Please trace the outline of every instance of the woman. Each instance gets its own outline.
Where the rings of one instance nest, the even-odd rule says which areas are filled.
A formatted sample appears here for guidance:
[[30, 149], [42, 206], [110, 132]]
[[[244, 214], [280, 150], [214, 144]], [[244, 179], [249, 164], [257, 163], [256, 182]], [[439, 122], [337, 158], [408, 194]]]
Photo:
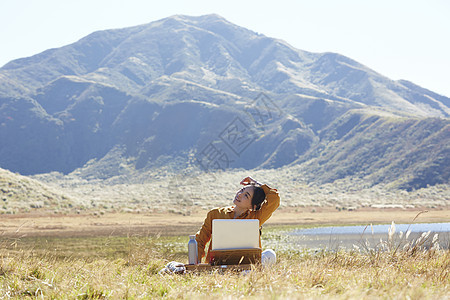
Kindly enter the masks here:
[[[262, 185], [250, 177], [246, 177], [239, 183], [245, 186], [238, 191], [233, 201], [234, 206], [215, 208], [209, 211], [203, 225], [196, 235], [196, 239], [198, 246], [198, 257], [200, 263], [205, 254], [205, 245], [211, 240], [212, 224], [212, 220], [217, 219], [258, 219], [260, 222], [260, 226], [269, 219], [272, 214], [279, 206], [280, 202], [280, 198], [276, 189], [272, 189], [266, 185]], [[262, 262], [268, 259], [273, 261], [275, 258], [275, 253], [271, 250], [267, 250], [262, 253]], [[206, 262], [210, 261], [211, 242], [210, 244], [206, 258]]]

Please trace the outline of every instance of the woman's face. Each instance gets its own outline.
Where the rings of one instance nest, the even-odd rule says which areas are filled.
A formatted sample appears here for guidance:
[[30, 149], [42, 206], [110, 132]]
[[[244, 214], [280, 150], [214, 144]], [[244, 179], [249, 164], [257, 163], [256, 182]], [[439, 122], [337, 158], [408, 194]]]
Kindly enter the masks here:
[[248, 185], [239, 190], [236, 195], [234, 199], [233, 203], [237, 206], [244, 209], [251, 209], [252, 207], [251, 203], [253, 196], [254, 190], [254, 186], [250, 185]]

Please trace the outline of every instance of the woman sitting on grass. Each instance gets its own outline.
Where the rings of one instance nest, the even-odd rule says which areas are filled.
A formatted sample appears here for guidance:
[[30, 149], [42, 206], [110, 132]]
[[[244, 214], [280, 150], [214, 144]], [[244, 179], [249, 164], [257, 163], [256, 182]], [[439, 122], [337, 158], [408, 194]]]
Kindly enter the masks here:
[[[234, 206], [215, 208], [209, 211], [203, 225], [196, 235], [196, 239], [198, 246], [198, 259], [200, 263], [205, 254], [205, 245], [211, 240], [212, 224], [212, 220], [217, 219], [258, 219], [261, 225], [267, 221], [275, 210], [279, 207], [280, 202], [280, 198], [277, 190], [271, 188], [266, 185], [262, 185], [250, 177], [246, 177], [239, 183], [245, 186], [238, 191], [233, 201]], [[275, 260], [275, 253], [271, 250], [267, 250], [262, 253], [262, 263]], [[210, 262], [210, 254], [212, 242], [210, 243], [206, 258], [206, 262]]]

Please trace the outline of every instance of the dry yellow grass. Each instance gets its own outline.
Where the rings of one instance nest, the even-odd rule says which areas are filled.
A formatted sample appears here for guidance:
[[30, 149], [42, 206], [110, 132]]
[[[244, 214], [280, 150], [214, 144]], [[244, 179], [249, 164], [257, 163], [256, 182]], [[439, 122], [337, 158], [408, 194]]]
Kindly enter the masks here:
[[[10, 215], [2, 215], [0, 221], [0, 236], [84, 236], [141, 234], [186, 235], [195, 233], [200, 227], [208, 210], [199, 210], [187, 217], [180, 214], [162, 213], [106, 213], [101, 215], [87, 214], [73, 214], [33, 213]], [[276, 211], [266, 224], [265, 227], [272, 225], [305, 225], [370, 224], [389, 223], [393, 220], [397, 223], [410, 223], [420, 210], [414, 209], [369, 209], [354, 211], [338, 211], [333, 208], [315, 208], [315, 213], [310, 206], [305, 208], [281, 208]], [[435, 209], [422, 214], [416, 222], [426, 223], [431, 222], [448, 222], [450, 213], [448, 209], [443, 210]]]
[[173, 260], [185, 262], [187, 256], [185, 238], [149, 236], [144, 238], [130, 237], [83, 238], [73, 239], [64, 238], [23, 240], [3, 240], [0, 255], [0, 298], [93, 299], [152, 299], [156, 298], [181, 299], [208, 299], [212, 298], [227, 299], [319, 299], [444, 299], [449, 296], [450, 270], [450, 252], [446, 250], [429, 250], [425, 249], [393, 251], [389, 249], [370, 253], [350, 252], [334, 252], [282, 251], [278, 253], [278, 263], [268, 268], [256, 268], [248, 273], [231, 273], [209, 272], [194, 274], [160, 276], [157, 272], [169, 261]]
[[[430, 250], [419, 248], [413, 251], [397, 249], [391, 245], [385, 249], [363, 252], [318, 252], [280, 247], [278, 264], [266, 269], [256, 268], [248, 274], [236, 273], [207, 273], [176, 276], [161, 276], [157, 273], [169, 260], [186, 261], [186, 236], [199, 228], [209, 208], [230, 203], [237, 181], [247, 174], [222, 174], [220, 180], [212, 182], [206, 177], [199, 177], [192, 184], [172, 190], [173, 182], [165, 176], [144, 184], [109, 184], [94, 182], [80, 182], [78, 178], [63, 178], [42, 192], [38, 182], [0, 180], [4, 195], [0, 223], [0, 298], [98, 299], [102, 298], [123, 299], [132, 298], [143, 299], [164, 298], [206, 299], [213, 298], [311, 299], [315, 298], [360, 299], [444, 299], [449, 297], [449, 283], [450, 257], [449, 250]], [[353, 183], [337, 189], [333, 185], [311, 186], [293, 180], [295, 176], [282, 171], [271, 175], [269, 171], [259, 174], [282, 192], [282, 206], [269, 221], [267, 228], [271, 225], [363, 224], [388, 223], [392, 221], [410, 223], [423, 206], [430, 211], [420, 216], [420, 222], [436, 222], [449, 221], [449, 186], [437, 186], [408, 193], [404, 191], [386, 191], [380, 188], [352, 190]], [[200, 198], [197, 191], [198, 181], [210, 185], [207, 192]], [[279, 242], [274, 225], [270, 234], [262, 235], [274, 239], [267, 244], [273, 245]], [[389, 205], [403, 209], [375, 209], [372, 204]], [[46, 199], [34, 198], [35, 185], [39, 185], [39, 195], [44, 195]], [[342, 210], [344, 205], [354, 207], [357, 211]], [[113, 213], [127, 209], [136, 213]], [[293, 179], [284, 185], [279, 180]], [[64, 196], [65, 192], [70, 192], [71, 197]], [[138, 233], [143, 237], [133, 237]]]

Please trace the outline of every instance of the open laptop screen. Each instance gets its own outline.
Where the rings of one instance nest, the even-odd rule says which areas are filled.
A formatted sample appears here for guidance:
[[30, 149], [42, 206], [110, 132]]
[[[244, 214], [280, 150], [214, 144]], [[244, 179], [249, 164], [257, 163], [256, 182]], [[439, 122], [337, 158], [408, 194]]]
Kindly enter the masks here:
[[255, 219], [214, 219], [212, 222], [212, 250], [238, 249], [259, 248], [259, 220]]

